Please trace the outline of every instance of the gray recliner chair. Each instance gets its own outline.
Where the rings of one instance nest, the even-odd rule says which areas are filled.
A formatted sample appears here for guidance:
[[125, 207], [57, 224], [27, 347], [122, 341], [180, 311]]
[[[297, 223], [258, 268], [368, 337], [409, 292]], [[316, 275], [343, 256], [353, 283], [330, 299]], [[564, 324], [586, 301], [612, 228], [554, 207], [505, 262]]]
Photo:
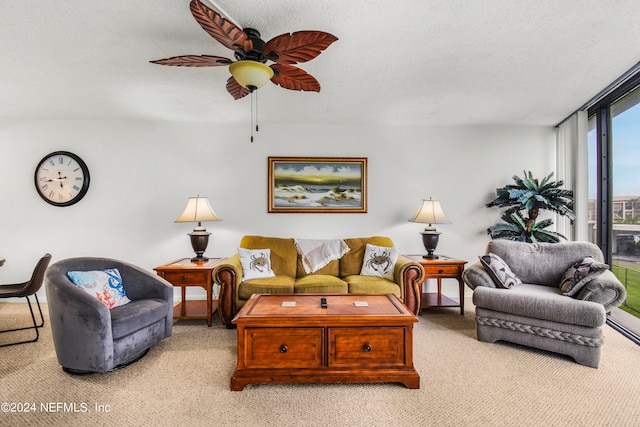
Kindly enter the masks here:
[[571, 356], [577, 363], [597, 368], [599, 363], [603, 341], [602, 328], [606, 320], [606, 313], [623, 303], [627, 295], [625, 288], [609, 269], [598, 275], [573, 296], [564, 296], [559, 286], [564, 274], [574, 264], [589, 256], [603, 263], [603, 254], [597, 246], [589, 242], [527, 243], [504, 240], [494, 240], [487, 245], [486, 254], [492, 253], [501, 258], [522, 282], [508, 289], [499, 287], [481, 262], [474, 263], [463, 272], [463, 280], [473, 291], [473, 301], [476, 307], [476, 324], [478, 340], [486, 342], [506, 341]]
[[[78, 374], [87, 373], [105, 373], [136, 361], [145, 355], [149, 349], [172, 334], [173, 314], [173, 286], [158, 276], [128, 263], [112, 259], [88, 257], [64, 259], [50, 266], [45, 275], [45, 287], [54, 343], [58, 361], [66, 372]], [[119, 269], [126, 295], [132, 301], [124, 305], [110, 309], [95, 297], [89, 294], [72, 283], [67, 276], [68, 271], [93, 271], [113, 268]]]

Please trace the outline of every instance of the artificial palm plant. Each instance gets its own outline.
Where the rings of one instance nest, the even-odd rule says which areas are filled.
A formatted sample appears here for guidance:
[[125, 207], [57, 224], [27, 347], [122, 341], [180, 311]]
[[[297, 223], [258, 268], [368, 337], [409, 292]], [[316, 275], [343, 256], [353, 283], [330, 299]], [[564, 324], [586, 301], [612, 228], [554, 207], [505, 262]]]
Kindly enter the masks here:
[[[531, 172], [524, 172], [524, 178], [513, 176], [515, 184], [496, 189], [497, 198], [485, 206], [490, 207], [496, 206], [508, 208], [501, 217], [504, 222], [493, 225], [486, 230], [493, 239], [507, 239], [528, 242], [548, 242], [557, 243], [562, 239], [566, 239], [563, 235], [555, 231], [547, 230], [553, 223], [553, 219], [544, 219], [538, 222], [537, 221], [540, 210], [548, 210], [569, 218], [572, 223], [575, 218], [573, 211], [573, 191], [560, 189], [564, 181], [551, 181], [553, 171], [541, 181], [534, 178]], [[522, 211], [526, 211], [527, 217], [523, 215]]]

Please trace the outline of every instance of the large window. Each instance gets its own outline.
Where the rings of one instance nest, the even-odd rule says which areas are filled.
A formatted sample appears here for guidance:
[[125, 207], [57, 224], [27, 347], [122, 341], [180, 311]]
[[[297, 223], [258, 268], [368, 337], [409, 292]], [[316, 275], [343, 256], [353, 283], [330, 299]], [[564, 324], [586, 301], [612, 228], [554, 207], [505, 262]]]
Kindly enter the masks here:
[[623, 312], [617, 310], [611, 313], [611, 319], [640, 337], [640, 77], [636, 76], [589, 109], [589, 211], [590, 239], [602, 248], [607, 262], [611, 265], [613, 271], [627, 288], [627, 299], [620, 308]]

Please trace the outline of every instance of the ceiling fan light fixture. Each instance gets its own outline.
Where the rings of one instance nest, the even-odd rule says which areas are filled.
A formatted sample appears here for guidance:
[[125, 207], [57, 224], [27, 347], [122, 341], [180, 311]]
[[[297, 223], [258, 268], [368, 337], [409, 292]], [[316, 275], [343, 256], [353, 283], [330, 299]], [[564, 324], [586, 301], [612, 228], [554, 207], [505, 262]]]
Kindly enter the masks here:
[[251, 60], [243, 60], [232, 63], [229, 67], [230, 72], [238, 83], [251, 91], [262, 88], [274, 75], [274, 71], [268, 66], [260, 62]]

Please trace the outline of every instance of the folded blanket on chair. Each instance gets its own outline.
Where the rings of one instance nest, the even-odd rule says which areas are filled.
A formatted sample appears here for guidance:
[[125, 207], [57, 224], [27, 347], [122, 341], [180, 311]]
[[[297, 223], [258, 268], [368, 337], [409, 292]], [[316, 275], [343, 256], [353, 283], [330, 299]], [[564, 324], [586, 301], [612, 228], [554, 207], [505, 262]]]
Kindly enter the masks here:
[[295, 243], [301, 258], [303, 266], [306, 272], [310, 274], [322, 268], [334, 260], [339, 259], [350, 250], [349, 246], [341, 239], [324, 240], [306, 239], [295, 239]]

